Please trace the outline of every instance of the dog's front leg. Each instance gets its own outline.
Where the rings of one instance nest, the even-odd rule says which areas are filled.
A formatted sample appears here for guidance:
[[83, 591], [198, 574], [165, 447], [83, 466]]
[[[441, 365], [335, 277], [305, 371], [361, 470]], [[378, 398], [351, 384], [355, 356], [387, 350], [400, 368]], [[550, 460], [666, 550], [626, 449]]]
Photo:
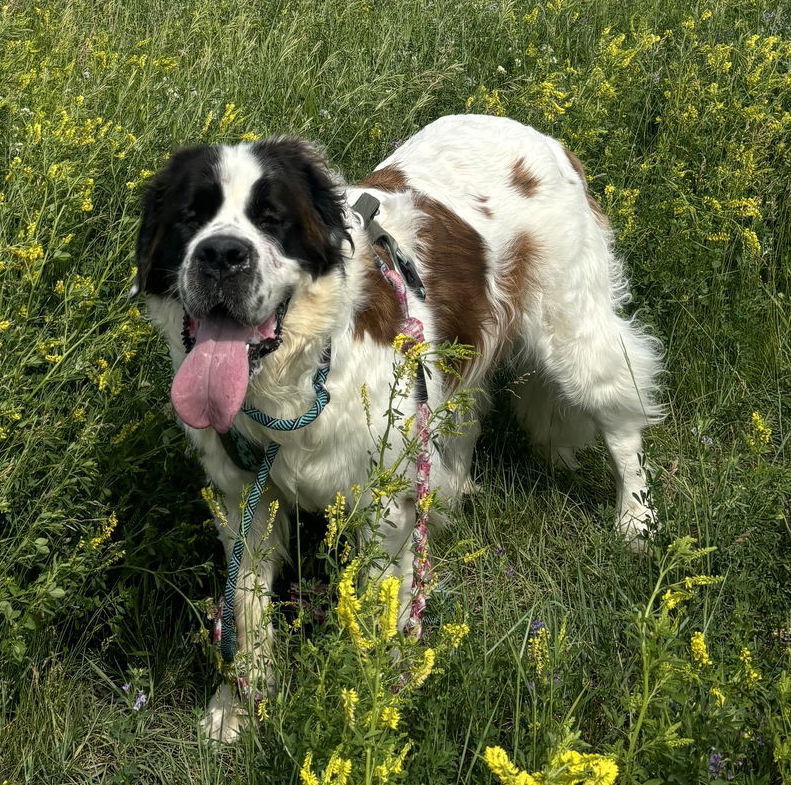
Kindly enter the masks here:
[[399, 628], [403, 629], [409, 617], [412, 600], [413, 559], [412, 534], [415, 526], [416, 516], [415, 499], [400, 497], [391, 502], [388, 513], [380, 524], [378, 532], [374, 532], [373, 536], [378, 537], [380, 546], [386, 555], [386, 560], [375, 563], [369, 571], [369, 579], [379, 581], [393, 574], [401, 580], [399, 595]]
[[[249, 695], [241, 695], [238, 685], [227, 683], [221, 685], [211, 700], [206, 715], [201, 724], [203, 732], [209, 739], [228, 743], [235, 740], [243, 726], [251, 721], [249, 713], [252, 697], [256, 694], [264, 695], [275, 687], [275, 677], [272, 658], [273, 640], [273, 628], [269, 610], [272, 584], [280, 568], [285, 552], [284, 544], [287, 540], [287, 517], [281, 511], [273, 512], [274, 494], [265, 492], [249, 534], [242, 561], [235, 597], [235, 611], [237, 652], [234, 665], [244, 677], [249, 687]], [[238, 508], [228, 511], [228, 524], [216, 523], [228, 558], [239, 531], [240, 517]]]

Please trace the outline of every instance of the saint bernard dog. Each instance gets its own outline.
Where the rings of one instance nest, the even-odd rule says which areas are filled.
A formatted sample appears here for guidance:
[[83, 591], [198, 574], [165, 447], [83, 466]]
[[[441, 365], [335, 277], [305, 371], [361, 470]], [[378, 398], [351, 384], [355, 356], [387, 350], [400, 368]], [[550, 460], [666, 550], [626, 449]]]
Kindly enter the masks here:
[[[146, 293], [151, 316], [167, 339], [175, 370], [171, 399], [211, 481], [224, 494], [228, 524], [217, 528], [228, 552], [240, 527], [239, 497], [255, 475], [238, 467], [220, 437], [234, 427], [250, 442], [263, 446], [275, 439], [281, 446], [246, 547], [235, 605], [239, 651], [253, 653], [252, 675], [267, 682], [272, 630], [265, 611], [278, 562], [249, 556], [287, 542], [287, 516], [281, 513], [267, 544], [267, 502], [277, 498], [284, 508], [320, 510], [367, 479], [373, 447], [383, 434], [396, 354], [392, 344], [403, 323], [398, 299], [374, 259], [370, 236], [354, 206], [364, 192], [381, 202], [377, 222], [413, 261], [426, 290], [424, 300], [408, 289], [408, 312], [422, 321], [427, 341], [471, 344], [477, 355], [465, 365], [460, 382], [433, 368], [427, 375], [428, 405], [437, 406], [458, 384], [477, 391], [478, 417], [486, 408], [486, 387], [498, 365], [511, 373], [515, 416], [547, 458], [574, 468], [576, 451], [601, 433], [610, 456], [617, 490], [617, 526], [626, 540], [638, 546], [653, 519], [642, 456], [641, 430], [663, 416], [656, 396], [662, 346], [620, 311], [629, 295], [620, 259], [613, 253], [609, 222], [588, 190], [580, 160], [554, 139], [508, 118], [466, 115], [441, 117], [407, 140], [358, 185], [348, 185], [331, 170], [315, 145], [297, 138], [279, 137], [233, 145], [197, 146], [178, 150], [147, 187], [137, 247], [137, 289]], [[477, 424], [462, 435], [431, 441], [432, 485], [449, 502], [471, 489], [471, 457], [479, 430]], [[412, 574], [411, 534], [415, 521], [414, 493], [406, 491], [393, 501], [380, 545], [391, 558], [388, 570], [402, 577], [402, 609], [408, 609]], [[280, 418], [296, 418], [315, 403], [313, 376], [329, 343], [332, 365], [325, 385], [332, 399], [315, 423], [290, 433], [267, 430], [240, 413], [243, 404]], [[204, 726], [209, 738], [231, 740], [246, 720], [246, 709], [229, 686], [223, 685], [211, 701]], [[370, 393], [371, 428], [361, 401], [363, 384]], [[414, 401], [399, 412], [406, 418], [416, 413]]]

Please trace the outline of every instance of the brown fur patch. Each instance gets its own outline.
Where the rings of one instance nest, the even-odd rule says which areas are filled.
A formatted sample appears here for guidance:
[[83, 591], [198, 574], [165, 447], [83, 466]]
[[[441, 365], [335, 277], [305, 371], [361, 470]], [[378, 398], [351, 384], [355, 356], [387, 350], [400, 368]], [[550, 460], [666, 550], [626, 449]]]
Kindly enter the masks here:
[[[392, 287], [379, 270], [377, 265], [369, 255], [373, 253], [368, 249], [365, 274], [365, 286], [367, 293], [366, 303], [356, 316], [353, 336], [359, 340], [367, 333], [376, 342], [383, 345], [390, 345], [400, 329], [402, 321], [400, 307]], [[359, 186], [391, 192], [399, 192], [409, 190], [409, 185], [405, 174], [397, 165], [391, 164], [371, 173], [360, 182]]]
[[489, 200], [488, 196], [477, 195], [474, 197], [477, 203], [475, 206], [477, 210], [483, 214], [487, 218], [492, 218], [494, 214], [493, 212], [486, 204]]
[[507, 337], [511, 338], [520, 327], [520, 316], [524, 308], [525, 296], [528, 290], [537, 286], [537, 279], [536, 268], [540, 254], [539, 244], [533, 236], [524, 232], [515, 237], [509, 245], [505, 255], [503, 271], [498, 282], [504, 296], [504, 304], [507, 320]]
[[512, 166], [511, 181], [511, 185], [519, 191], [524, 197], [529, 198], [536, 194], [540, 185], [540, 179], [528, 169], [523, 158], [521, 158]]
[[585, 171], [582, 163], [576, 154], [564, 147], [564, 151], [570, 163], [579, 176], [582, 182], [587, 186]]
[[369, 255], [365, 262], [365, 286], [367, 293], [367, 300], [362, 309], [357, 312], [353, 332], [355, 339], [360, 340], [366, 332], [377, 344], [390, 345], [400, 330], [402, 321], [401, 310], [392, 286], [382, 274], [372, 256], [372, 251], [367, 251]]
[[579, 176], [586, 190], [587, 200], [590, 207], [601, 226], [609, 227], [609, 220], [603, 211], [599, 203], [590, 193], [585, 172], [583, 165], [578, 156], [564, 147], [564, 151], [569, 161]]
[[403, 171], [397, 166], [393, 164], [389, 164], [381, 169], [375, 171], [370, 174], [359, 183], [360, 186], [379, 189], [385, 191], [397, 192], [407, 190], [409, 186], [407, 178]]
[[430, 197], [421, 194], [416, 197], [416, 205], [426, 216], [428, 220], [422, 220], [416, 232], [425, 274], [424, 281], [437, 332], [439, 341], [456, 341], [482, 349], [483, 328], [493, 320], [486, 284], [486, 245], [476, 230], [448, 208]]

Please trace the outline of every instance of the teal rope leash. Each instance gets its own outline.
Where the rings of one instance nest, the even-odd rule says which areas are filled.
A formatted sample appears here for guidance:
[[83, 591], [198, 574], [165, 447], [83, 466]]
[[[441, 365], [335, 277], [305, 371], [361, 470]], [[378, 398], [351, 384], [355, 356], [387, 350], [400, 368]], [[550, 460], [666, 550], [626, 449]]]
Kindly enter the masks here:
[[[228, 575], [223, 598], [220, 629], [220, 648], [223, 659], [228, 663], [232, 662], [237, 648], [235, 614], [235, 594], [241, 566], [241, 562], [249, 531], [256, 513], [273, 464], [280, 447], [279, 443], [273, 441], [266, 447], [255, 479], [243, 506], [239, 533], [233, 547], [228, 566]], [[290, 419], [273, 418], [253, 408], [244, 408], [242, 412], [255, 422], [273, 430], [284, 432], [297, 430], [311, 424], [316, 420], [330, 400], [330, 394], [325, 385], [330, 369], [331, 346], [328, 344], [323, 353], [312, 382], [316, 397], [314, 402], [308, 411], [296, 418]]]

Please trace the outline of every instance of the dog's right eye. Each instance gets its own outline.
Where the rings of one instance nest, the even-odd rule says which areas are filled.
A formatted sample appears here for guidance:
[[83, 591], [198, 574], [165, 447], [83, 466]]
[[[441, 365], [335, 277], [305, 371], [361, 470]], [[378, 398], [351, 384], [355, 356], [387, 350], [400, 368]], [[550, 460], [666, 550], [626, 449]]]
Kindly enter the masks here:
[[262, 208], [257, 217], [257, 222], [261, 228], [270, 229], [280, 227], [283, 223], [283, 217], [279, 212], [269, 208]]

